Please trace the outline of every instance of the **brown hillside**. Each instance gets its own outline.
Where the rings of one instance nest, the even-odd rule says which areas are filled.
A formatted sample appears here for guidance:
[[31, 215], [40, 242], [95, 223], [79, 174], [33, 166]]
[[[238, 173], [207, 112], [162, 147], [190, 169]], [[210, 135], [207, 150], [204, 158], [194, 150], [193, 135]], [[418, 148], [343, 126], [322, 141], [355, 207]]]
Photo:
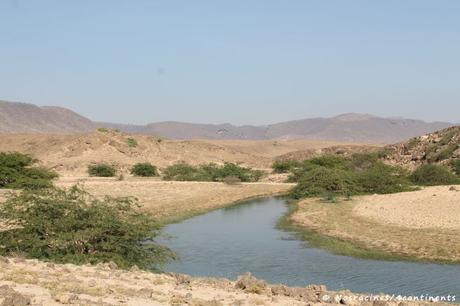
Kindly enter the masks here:
[[329, 118], [311, 118], [282, 122], [261, 126], [254, 126], [250, 125], [238, 126], [227, 123], [223, 124], [202, 124], [170, 121], [152, 123], [145, 125], [134, 125], [92, 121], [66, 108], [45, 106], [39, 107], [32, 104], [0, 101], [0, 133], [54, 133], [59, 134], [82, 133], [88, 132], [98, 127], [115, 128], [127, 133], [137, 134], [156, 135], [172, 139], [190, 140], [195, 139], [226, 140], [264, 140], [287, 139], [301, 139], [314, 141], [323, 140], [346, 142], [384, 144], [393, 143], [442, 129], [454, 125], [447, 122], [426, 122], [418, 120], [399, 118], [384, 118], [363, 114], [345, 114]]
[[[292, 152], [309, 149], [316, 150], [338, 145], [350, 145], [346, 143], [319, 141], [293, 140], [272, 140], [256, 141], [234, 140], [219, 141], [205, 140], [168, 140], [146, 135], [130, 135], [110, 130], [103, 130], [79, 135], [11, 134], [0, 134], [0, 151], [16, 151], [29, 154], [42, 161], [43, 166], [54, 169], [62, 175], [79, 176], [86, 175], [87, 165], [102, 162], [111, 163], [121, 171], [126, 173], [131, 166], [138, 162], [150, 162], [161, 168], [182, 161], [195, 165], [205, 163], [213, 162], [217, 163], [232, 162], [256, 168], [268, 168], [276, 157]], [[137, 141], [137, 146], [129, 146], [128, 141], [129, 137]]]
[[95, 128], [95, 124], [90, 120], [68, 109], [60, 107], [54, 107], [48, 106], [40, 107], [32, 104], [0, 101], [0, 133], [76, 133], [87, 132]]

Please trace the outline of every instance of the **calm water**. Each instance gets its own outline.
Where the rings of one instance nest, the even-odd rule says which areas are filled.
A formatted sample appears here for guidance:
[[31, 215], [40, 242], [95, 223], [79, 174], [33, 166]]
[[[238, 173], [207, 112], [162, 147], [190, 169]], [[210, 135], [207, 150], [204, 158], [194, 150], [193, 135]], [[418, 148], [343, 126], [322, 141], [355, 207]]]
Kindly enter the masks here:
[[288, 210], [283, 199], [269, 199], [252, 201], [247, 204], [219, 210], [167, 226], [164, 232], [172, 237], [161, 241], [180, 255], [180, 260], [173, 262], [166, 266], [165, 270], [199, 276], [223, 277], [233, 279], [247, 271], [272, 283], [282, 283], [290, 285], [302, 286], [313, 283], [326, 285], [332, 290], [347, 289], [357, 292], [415, 295], [425, 294], [436, 295], [460, 295], [460, 265], [446, 265], [366, 260], [334, 255], [318, 249], [308, 247], [305, 243], [294, 239], [291, 234], [275, 228], [276, 221]]

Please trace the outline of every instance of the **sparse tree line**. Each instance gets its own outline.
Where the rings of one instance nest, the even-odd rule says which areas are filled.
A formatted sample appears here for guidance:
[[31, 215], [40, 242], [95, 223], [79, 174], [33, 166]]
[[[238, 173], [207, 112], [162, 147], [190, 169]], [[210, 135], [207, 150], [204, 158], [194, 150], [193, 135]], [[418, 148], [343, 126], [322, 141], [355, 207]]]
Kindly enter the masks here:
[[[231, 183], [246, 182], [256, 182], [263, 176], [264, 172], [260, 170], [256, 170], [240, 166], [233, 163], [226, 163], [219, 165], [214, 163], [204, 164], [195, 166], [182, 162], [168, 166], [162, 170], [162, 176], [163, 180], [174, 181], [202, 181]], [[135, 176], [149, 177], [160, 176], [157, 167], [147, 162], [136, 164], [131, 168], [130, 173]], [[112, 177], [116, 176], [117, 172], [114, 166], [102, 163], [88, 166], [88, 174], [91, 176], [106, 177]]]

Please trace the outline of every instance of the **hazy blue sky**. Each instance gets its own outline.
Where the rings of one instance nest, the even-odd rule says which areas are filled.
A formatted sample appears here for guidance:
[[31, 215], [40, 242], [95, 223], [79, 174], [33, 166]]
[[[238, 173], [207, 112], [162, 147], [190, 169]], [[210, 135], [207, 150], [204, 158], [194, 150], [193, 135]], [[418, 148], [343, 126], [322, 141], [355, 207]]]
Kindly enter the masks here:
[[283, 0], [173, 1], [81, 1], [26, 1], [0, 0], [0, 99], [68, 107], [92, 119], [128, 123], [142, 123], [167, 120], [198, 122], [229, 122], [237, 124], [262, 124], [307, 117], [330, 116], [346, 112], [361, 112], [387, 116], [401, 116], [431, 120], [460, 121], [460, 1], [434, 0], [331, 1]]

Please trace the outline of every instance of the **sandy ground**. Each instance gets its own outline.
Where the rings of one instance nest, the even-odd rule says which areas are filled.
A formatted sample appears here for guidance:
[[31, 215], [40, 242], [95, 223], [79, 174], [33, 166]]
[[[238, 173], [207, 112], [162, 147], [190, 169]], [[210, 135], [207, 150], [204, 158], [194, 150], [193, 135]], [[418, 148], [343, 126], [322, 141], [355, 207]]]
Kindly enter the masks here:
[[63, 177], [56, 182], [56, 185], [62, 187], [68, 187], [78, 183], [82, 185], [84, 189], [96, 196], [133, 196], [137, 198], [144, 209], [166, 222], [178, 220], [188, 216], [194, 215], [231, 204], [235, 202], [255, 197], [275, 195], [285, 193], [294, 186], [293, 184], [279, 183], [243, 183], [235, 185], [228, 185], [223, 183], [213, 182], [187, 182], [161, 181], [157, 179], [145, 178], [128, 178], [122, 181], [118, 181], [113, 178], [106, 179], [98, 178], [85, 178]]
[[436, 228], [460, 230], [460, 186], [438, 186], [423, 189], [419, 191], [385, 195], [376, 195], [360, 197], [356, 199], [356, 205], [353, 211], [357, 215], [373, 219], [377, 222], [386, 223], [403, 227], [418, 228]]
[[[347, 305], [386, 305], [397, 306], [398, 302], [387, 303], [382, 301], [363, 303], [359, 302], [360, 295], [355, 295], [347, 291], [337, 292], [328, 291], [325, 286], [311, 285], [301, 288], [288, 287], [279, 285], [269, 285], [248, 275], [239, 278], [236, 282], [223, 279], [201, 278], [192, 278], [186, 275], [172, 274], [157, 274], [131, 269], [130, 271], [118, 270], [112, 264], [100, 264], [96, 266], [77, 266], [69, 264], [61, 265], [17, 258], [10, 258], [0, 257], [0, 305], [4, 306], [25, 305], [44, 305], [48, 306], [68, 304], [75, 305], [130, 305], [134, 306], [153, 305], [184, 305], [207, 306], [234, 305], [293, 305], [322, 305], [339, 304], [342, 296], [348, 296]], [[421, 305], [418, 303], [406, 303], [398, 305]], [[434, 306], [439, 303], [429, 303]]]
[[420, 191], [387, 195], [380, 195], [357, 197], [351, 201], [344, 201], [337, 203], [326, 203], [318, 199], [306, 199], [298, 203], [298, 210], [290, 216], [290, 220], [299, 225], [316, 231], [327, 236], [334, 237], [351, 242], [355, 245], [370, 250], [378, 250], [391, 254], [423, 260], [449, 262], [460, 262], [460, 242], [458, 238], [460, 234], [460, 192], [448, 190], [451, 187], [428, 187]]

